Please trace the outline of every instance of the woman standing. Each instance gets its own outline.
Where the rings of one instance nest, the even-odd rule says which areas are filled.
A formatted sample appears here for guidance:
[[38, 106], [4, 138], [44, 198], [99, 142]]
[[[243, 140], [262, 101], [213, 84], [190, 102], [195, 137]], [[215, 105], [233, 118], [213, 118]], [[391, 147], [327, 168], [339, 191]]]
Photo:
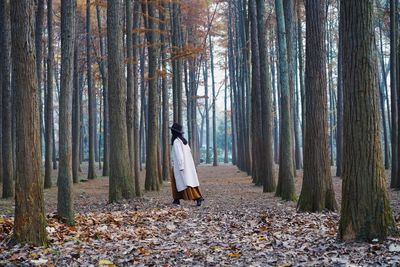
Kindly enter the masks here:
[[180, 205], [180, 199], [189, 200], [194, 200], [197, 202], [197, 206], [201, 206], [201, 204], [204, 200], [200, 191], [198, 178], [190, 147], [189, 146], [187, 140], [183, 136], [182, 126], [178, 123], [174, 123], [170, 129], [172, 135], [171, 142], [172, 148], [173, 172], [171, 176], [171, 182], [173, 198], [174, 198], [173, 204]]

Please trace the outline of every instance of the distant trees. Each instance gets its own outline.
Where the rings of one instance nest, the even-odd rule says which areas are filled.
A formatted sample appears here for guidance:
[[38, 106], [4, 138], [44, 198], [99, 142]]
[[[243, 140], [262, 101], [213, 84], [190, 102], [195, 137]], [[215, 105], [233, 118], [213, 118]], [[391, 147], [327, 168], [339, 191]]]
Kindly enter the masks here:
[[16, 120], [16, 138], [18, 141], [16, 145], [16, 170], [15, 205], [14, 240], [20, 243], [29, 243], [40, 246], [46, 245], [47, 241], [46, 224], [44, 210], [43, 182], [41, 173], [39, 102], [37, 91], [38, 89], [35, 60], [35, 50], [32, 32], [35, 28], [34, 14], [35, 14], [35, 0], [14, 0], [10, 1], [11, 9], [11, 22], [12, 44], [13, 49], [12, 58], [13, 73], [15, 81], [15, 90]]
[[343, 240], [353, 240], [353, 239], [370, 241], [377, 239], [381, 240], [390, 234], [394, 232], [395, 226], [385, 186], [385, 177], [380, 140], [379, 105], [377, 97], [376, 63], [374, 43], [374, 1], [341, 0], [340, 4], [342, 9], [341, 15], [343, 20], [343, 91], [344, 107], [343, 171], [342, 175], [343, 181], [341, 217], [339, 228], [339, 237]]

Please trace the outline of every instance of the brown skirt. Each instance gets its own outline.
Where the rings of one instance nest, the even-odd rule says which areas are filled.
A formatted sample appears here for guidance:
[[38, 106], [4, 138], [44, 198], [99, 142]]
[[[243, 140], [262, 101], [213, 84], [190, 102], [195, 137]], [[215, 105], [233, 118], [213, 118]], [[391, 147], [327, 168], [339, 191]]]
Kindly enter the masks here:
[[170, 174], [171, 179], [171, 183], [173, 199], [176, 200], [180, 199], [187, 200], [194, 200], [198, 199], [202, 197], [199, 187], [188, 187], [184, 190], [179, 192], [177, 191], [175, 179], [174, 174], [174, 173], [171, 169], [171, 176]]

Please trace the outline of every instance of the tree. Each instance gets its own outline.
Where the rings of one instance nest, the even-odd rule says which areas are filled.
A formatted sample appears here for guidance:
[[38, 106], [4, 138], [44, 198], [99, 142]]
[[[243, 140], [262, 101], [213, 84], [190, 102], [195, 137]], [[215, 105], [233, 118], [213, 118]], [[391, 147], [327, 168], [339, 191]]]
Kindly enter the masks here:
[[[79, 157], [80, 143], [80, 129], [81, 125], [80, 114], [80, 104], [81, 100], [80, 95], [81, 85], [79, 75], [80, 75], [80, 71], [78, 59], [79, 59], [78, 50], [79, 49], [78, 44], [77, 38], [75, 38], [74, 50], [74, 54], [73, 85], [72, 108], [72, 167], [73, 183], [79, 183], [80, 155]], [[75, 28], [77, 32], [77, 22]], [[76, 32], [76, 36], [78, 35]]]
[[305, 0], [306, 14], [306, 59], [305, 74], [306, 112], [307, 124], [305, 130], [304, 168], [303, 183], [298, 205], [298, 209], [302, 211], [319, 212], [325, 209], [332, 210], [336, 210], [336, 204], [330, 171], [329, 151], [328, 147], [327, 98], [326, 90], [327, 82], [326, 74], [325, 27], [326, 20], [325, 13], [325, 0]]
[[272, 123], [272, 95], [270, 70], [268, 63], [268, 55], [267, 42], [266, 40], [267, 34], [265, 26], [265, 6], [263, 0], [256, 0], [257, 14], [258, 40], [259, 45], [260, 75], [260, 92], [261, 108], [260, 115], [262, 126], [261, 131], [259, 134], [262, 139], [262, 148], [266, 151], [262, 154], [266, 156], [261, 156], [260, 161], [262, 172], [261, 181], [263, 185], [263, 192], [273, 192], [276, 186], [273, 171], [273, 166]]
[[37, 3], [35, 19], [35, 38], [36, 60], [36, 68], [38, 87], [39, 104], [40, 120], [40, 134], [41, 150], [43, 146], [42, 144], [43, 138], [43, 118], [42, 113], [43, 115], [42, 104], [42, 69], [43, 47], [42, 43], [43, 33], [43, 29], [44, 7], [44, 0], [37, 0], [36, 3]]
[[106, 54], [106, 48], [105, 39], [102, 35], [102, 17], [100, 7], [101, 6], [97, 5], [96, 10], [98, 28], [100, 39], [100, 52], [101, 58], [100, 67], [100, 71], [102, 79], [103, 91], [103, 122], [104, 120], [103, 127], [103, 171], [102, 176], [108, 176], [109, 174], [109, 116], [108, 93], [107, 71], [105, 58]]
[[53, 70], [53, 58], [54, 54], [53, 43], [53, 0], [47, 0], [47, 20], [48, 42], [48, 47], [47, 70], [47, 89], [46, 100], [45, 123], [45, 170], [44, 187], [48, 188], [52, 187], [52, 182], [51, 178], [52, 172], [52, 163], [53, 143], [52, 145], [53, 140], [52, 136], [53, 130]]
[[[213, 145], [213, 166], [217, 166], [218, 164], [218, 155], [217, 151], [216, 134], [216, 91], [215, 87], [214, 60], [213, 48], [212, 37], [210, 33], [208, 36], [209, 43], [210, 59], [211, 76], [212, 94], [212, 101], [213, 99], [212, 108], [212, 121], [213, 129], [212, 133]], [[208, 15], [208, 23], [210, 26], [210, 19]]]
[[285, 24], [283, 12], [283, 5], [282, 0], [275, 0], [275, 4], [277, 24], [277, 31], [279, 55], [279, 72], [281, 95], [281, 118], [280, 141], [280, 149], [279, 172], [278, 183], [276, 191], [276, 195], [281, 197], [285, 200], [295, 200], [294, 181], [294, 174], [292, 140], [292, 133], [291, 104], [289, 86], [287, 51], [286, 47]]
[[[343, 31], [343, 16], [339, 16], [339, 30], [338, 53], [337, 77], [337, 91], [338, 95], [337, 104], [337, 133], [336, 140], [337, 158], [336, 165], [337, 167], [336, 172], [336, 176], [340, 177], [342, 175], [343, 141], [343, 72], [342, 67], [343, 63], [343, 37], [342, 39]], [[339, 14], [342, 10], [339, 0]]]
[[343, 79], [344, 119], [343, 124], [344, 128], [343, 153], [343, 179], [341, 216], [339, 226], [339, 238], [343, 240], [362, 240], [371, 241], [375, 239], [382, 240], [395, 231], [395, 226], [385, 186], [385, 178], [380, 139], [379, 104], [377, 98], [376, 63], [374, 43], [374, 1], [341, 0], [343, 27]]
[[57, 210], [58, 216], [68, 224], [74, 224], [74, 219], [72, 193], [72, 185], [73, 181], [72, 174], [72, 108], [73, 86], [74, 53], [75, 35], [75, 0], [61, 0], [61, 72], [60, 95], [59, 140], [59, 158], [58, 189], [58, 195]]
[[391, 133], [392, 137], [392, 157], [391, 180], [391, 188], [400, 188], [400, 174], [398, 161], [400, 148], [399, 145], [399, 136], [398, 132], [399, 126], [398, 122], [399, 116], [399, 103], [398, 94], [399, 96], [398, 87], [399, 87], [398, 80], [398, 25], [397, 12], [396, 12], [398, 4], [398, 0], [390, 0], [390, 74], [391, 96], [391, 103], [392, 129]]
[[125, 14], [126, 22], [126, 44], [127, 66], [127, 99], [126, 103], [127, 107], [126, 106], [127, 114], [126, 113], [127, 121], [127, 129], [128, 143], [128, 147], [130, 158], [130, 163], [133, 171], [134, 161], [134, 140], [133, 142], [134, 135], [133, 130], [134, 132], [133, 109], [134, 94], [133, 81], [133, 42], [132, 37], [133, 21], [133, 17], [132, 12], [133, 14], [132, 1], [130, 0], [125, 0], [125, 5], [126, 16]]
[[160, 19], [159, 30], [160, 28], [160, 46], [162, 73], [161, 81], [162, 95], [162, 177], [165, 182], [170, 180], [170, 150], [169, 127], [169, 105], [167, 79], [167, 73], [166, 56], [167, 58], [166, 50], [167, 48], [166, 43], [165, 32], [166, 28], [165, 17], [166, 9], [165, 2], [161, 0], [159, 13]]
[[2, 153], [3, 171], [2, 175], [3, 179], [3, 183], [2, 198], [9, 198], [14, 196], [14, 177], [12, 132], [12, 119], [11, 76], [11, 40], [10, 17], [10, 0], [1, 1], [0, 8], [0, 40], [2, 53], [1, 54], [1, 59], [2, 63], [1, 68], [2, 80], [1, 78], [2, 88]]
[[91, 17], [90, 0], [86, 0], [86, 51], [87, 77], [88, 99], [89, 126], [89, 160], [88, 175], [88, 179], [92, 179], [96, 178], [95, 167], [96, 131], [96, 125], [95, 121], [96, 113], [96, 98], [94, 89], [92, 86], [92, 78], [91, 55]]
[[145, 190], [159, 190], [160, 175], [158, 168], [158, 148], [159, 142], [158, 138], [159, 128], [158, 118], [159, 112], [159, 96], [158, 91], [157, 62], [157, 54], [158, 56], [157, 47], [158, 39], [156, 19], [156, 12], [157, 0], [146, 0], [142, 5], [142, 12], [144, 16], [145, 24], [146, 28], [149, 29], [146, 33], [148, 52], [148, 75], [149, 79], [148, 84], [148, 124], [147, 135], [146, 158], [146, 169]]
[[138, 106], [139, 100], [139, 95], [138, 72], [138, 60], [140, 37], [138, 31], [136, 30], [140, 28], [140, 16], [138, 15], [140, 10], [140, 5], [139, 1], [134, 1], [133, 11], [134, 15], [133, 24], [134, 31], [133, 36], [133, 84], [134, 88], [133, 97], [133, 107], [134, 115], [133, 119], [134, 135], [134, 168], [133, 168], [135, 180], [135, 195], [140, 198], [141, 194], [141, 189], [139, 181], [140, 179], [140, 174], [139, 170], [140, 162], [140, 150], [139, 141], [140, 137], [139, 128], [139, 110]]
[[107, 37], [109, 41], [107, 42], [108, 52], [108, 78], [109, 98], [110, 146], [110, 175], [109, 198], [109, 202], [116, 202], [123, 198], [128, 199], [134, 197], [134, 189], [132, 173], [128, 148], [128, 144], [126, 120], [126, 103], [127, 91], [124, 78], [123, 38], [123, 0], [109, 0], [107, 7]]
[[16, 242], [23, 243], [29, 243], [40, 246], [47, 244], [47, 235], [45, 227], [46, 223], [44, 211], [44, 202], [43, 187], [41, 174], [40, 135], [39, 104], [37, 90], [38, 90], [35, 63], [35, 50], [32, 32], [35, 27], [34, 15], [35, 11], [35, 0], [14, 0], [10, 1], [11, 7], [11, 21], [12, 43], [13, 50], [12, 57], [12, 62], [15, 85], [15, 89], [16, 119], [16, 138], [18, 141], [16, 145], [16, 178], [15, 207], [14, 238]]

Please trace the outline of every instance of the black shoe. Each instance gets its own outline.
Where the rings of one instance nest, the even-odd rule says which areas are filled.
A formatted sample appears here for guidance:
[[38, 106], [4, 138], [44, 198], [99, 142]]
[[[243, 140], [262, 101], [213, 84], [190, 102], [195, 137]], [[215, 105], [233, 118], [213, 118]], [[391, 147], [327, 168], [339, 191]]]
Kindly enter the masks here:
[[175, 200], [174, 200], [172, 204], [179, 205], [180, 205], [180, 201], [181, 200], [177, 199]]
[[201, 205], [204, 200], [204, 198], [202, 197], [199, 198], [195, 201], [197, 202], [196, 206], [201, 206]]

